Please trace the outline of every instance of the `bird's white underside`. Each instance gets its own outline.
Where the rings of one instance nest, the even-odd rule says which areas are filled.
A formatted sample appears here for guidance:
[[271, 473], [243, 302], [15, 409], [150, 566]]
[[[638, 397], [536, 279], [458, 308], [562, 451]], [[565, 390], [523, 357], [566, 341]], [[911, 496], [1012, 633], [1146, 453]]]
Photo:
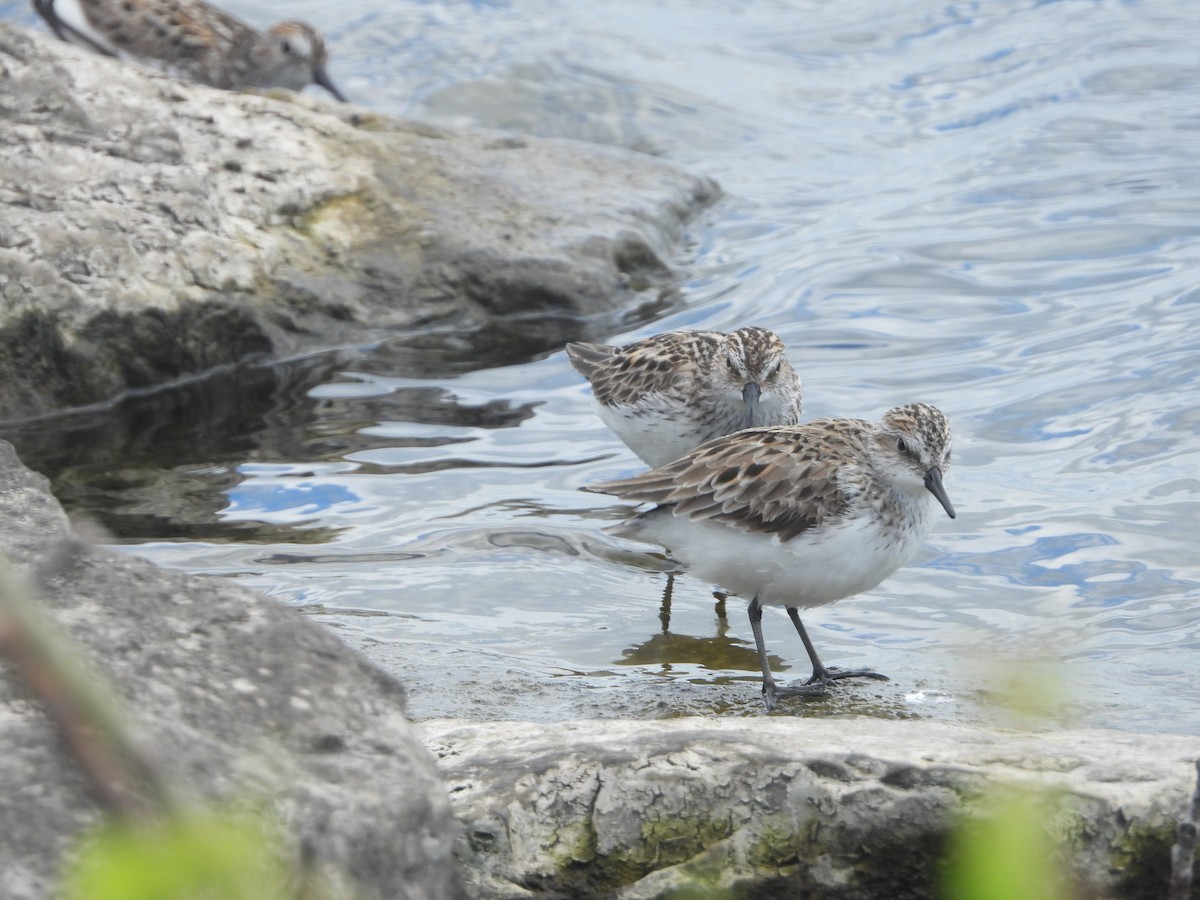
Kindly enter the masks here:
[[912, 558], [932, 530], [938, 503], [927, 491], [924, 497], [913, 497], [912, 514], [901, 529], [885, 528], [878, 519], [863, 512], [833, 526], [808, 531], [784, 543], [773, 535], [749, 532], [728, 522], [693, 520], [674, 515], [669, 508], [658, 508], [627, 524], [624, 535], [663, 546], [694, 575], [747, 599], [757, 596], [761, 604], [807, 608], [825, 604], [872, 589]]
[[109, 52], [128, 58], [128, 54], [123, 53], [105, 37], [103, 33], [94, 28], [84, 12], [80, 0], [54, 0], [53, 7], [55, 15], [66, 24]]
[[681, 457], [698, 445], [696, 429], [689, 420], [675, 418], [671, 413], [674, 407], [661, 398], [658, 403], [648, 402], [635, 407], [613, 407], [598, 402], [594, 404], [599, 418], [641, 459], [652, 467], [670, 462]]
[[[610, 406], [592, 398], [598, 417], [641, 459], [653, 468], [681, 458], [707, 440], [746, 427], [743, 417], [746, 407], [739, 392], [724, 398], [710, 396], [704, 399], [710, 403], [720, 403], [723, 408], [706, 421], [701, 419], [694, 408], [677, 397], [662, 393], [645, 394], [636, 405]], [[771, 423], [791, 422], [789, 405], [784, 398], [767, 393], [760, 398], [758, 421]]]

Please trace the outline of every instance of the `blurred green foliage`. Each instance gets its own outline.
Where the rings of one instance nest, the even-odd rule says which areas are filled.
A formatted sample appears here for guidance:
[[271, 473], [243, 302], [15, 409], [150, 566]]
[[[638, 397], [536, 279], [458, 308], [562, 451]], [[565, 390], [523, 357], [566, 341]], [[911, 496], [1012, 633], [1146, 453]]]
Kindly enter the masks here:
[[106, 826], [87, 840], [63, 882], [62, 900], [282, 900], [297, 897], [294, 875], [290, 877], [282, 855], [265, 821], [243, 812], [213, 812], [183, 814], [169, 821], [148, 825], [123, 823]]
[[1017, 788], [997, 788], [976, 806], [974, 815], [961, 821], [952, 836], [943, 896], [949, 900], [1066, 900], [1072, 895], [1063, 876], [1057, 848], [1043, 826], [1050, 814], [1051, 798], [1033, 791]]

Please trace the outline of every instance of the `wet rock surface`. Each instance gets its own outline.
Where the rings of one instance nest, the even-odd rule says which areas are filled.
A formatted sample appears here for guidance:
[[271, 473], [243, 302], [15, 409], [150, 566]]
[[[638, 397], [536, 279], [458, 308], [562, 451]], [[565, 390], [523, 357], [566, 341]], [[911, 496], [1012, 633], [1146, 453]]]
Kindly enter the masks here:
[[16, 418], [108, 400], [126, 390], [151, 387], [247, 359], [274, 359], [420, 331], [425, 347], [451, 343], [469, 355], [481, 329], [493, 356], [498, 346], [517, 358], [560, 346], [566, 339], [615, 330], [614, 321], [642, 306], [662, 304], [675, 283], [671, 261], [684, 223], [717, 197], [717, 185], [648, 156], [571, 141], [530, 139], [402, 122], [304, 96], [239, 94], [178, 82], [0, 23], [0, 402], [0, 418]]

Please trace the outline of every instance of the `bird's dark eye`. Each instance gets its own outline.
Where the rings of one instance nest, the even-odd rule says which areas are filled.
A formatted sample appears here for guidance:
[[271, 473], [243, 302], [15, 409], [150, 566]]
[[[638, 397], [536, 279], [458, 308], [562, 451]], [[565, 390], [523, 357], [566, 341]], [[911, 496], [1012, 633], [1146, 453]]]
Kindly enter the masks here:
[[907, 444], [903, 438], [899, 438], [896, 445], [899, 452], [905, 454], [909, 453], [909, 448]]

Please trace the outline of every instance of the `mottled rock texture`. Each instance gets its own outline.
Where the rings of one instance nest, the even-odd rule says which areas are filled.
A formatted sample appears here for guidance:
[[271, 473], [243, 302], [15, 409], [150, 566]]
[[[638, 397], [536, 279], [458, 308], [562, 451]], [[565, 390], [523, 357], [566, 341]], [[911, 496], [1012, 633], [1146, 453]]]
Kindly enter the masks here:
[[1200, 740], [1182, 736], [1129, 734], [1109, 731], [1010, 732], [926, 722], [766, 717], [752, 720], [687, 718], [650, 722], [609, 720], [541, 725], [434, 720], [417, 726], [439, 761], [457, 815], [466, 827], [461, 849], [475, 898], [561, 897], [638, 899], [692, 897], [885, 900], [940, 897], [948, 836], [954, 823], [987, 814], [987, 793], [1001, 786], [1033, 787], [1045, 801], [1044, 844], [1061, 847], [1059, 854], [1080, 897], [1164, 897], [1174, 828], [1189, 806]]
[[458, 340], [482, 328], [520, 354], [550, 350], [568, 338], [609, 331], [622, 313], [661, 303], [675, 282], [671, 264], [685, 222], [717, 196], [717, 186], [649, 156], [581, 143], [431, 127], [286, 92], [269, 96], [221, 91], [177, 81], [0, 23], [0, 420], [109, 400], [127, 389], [150, 387], [245, 359], [279, 358], [406, 333], [440, 333]]
[[[457, 830], [434, 764], [403, 716], [403, 688], [350, 650], [331, 633], [270, 600], [223, 580], [171, 572], [113, 550], [90, 548], [72, 538], [67, 519], [40, 476], [22, 466], [8, 444], [0, 440], [0, 549], [21, 571], [39, 575], [43, 607], [77, 644], [86, 661], [113, 682], [162, 766], [189, 791], [206, 800], [264, 805], [278, 815], [286, 847], [343, 890], [339, 897], [432, 900], [464, 896], [451, 855]], [[0, 666], [0, 899], [27, 900], [52, 896], [64, 856], [102, 816], [78, 767], [62, 747], [55, 727], [7, 665]]]

